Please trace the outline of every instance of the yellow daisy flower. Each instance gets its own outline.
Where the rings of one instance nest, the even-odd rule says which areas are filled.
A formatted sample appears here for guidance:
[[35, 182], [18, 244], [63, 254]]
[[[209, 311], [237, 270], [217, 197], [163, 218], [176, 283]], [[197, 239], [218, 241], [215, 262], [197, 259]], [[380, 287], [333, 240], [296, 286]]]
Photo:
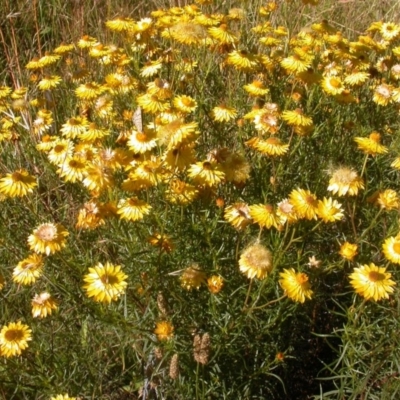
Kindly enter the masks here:
[[218, 27], [212, 27], [208, 29], [208, 32], [211, 37], [217, 40], [219, 44], [224, 45], [229, 44], [233, 44], [238, 42], [238, 38], [233, 32], [229, 30], [226, 24], [222, 24]]
[[243, 87], [251, 96], [258, 97], [264, 96], [269, 93], [269, 89], [265, 87], [264, 86], [263, 82], [259, 80], [255, 80], [251, 83], [243, 86]]
[[79, 157], [71, 157], [73, 158], [68, 157], [65, 161], [59, 164], [59, 168], [57, 172], [62, 179], [63, 177], [66, 182], [74, 182], [83, 180], [86, 169], [86, 164], [85, 160], [84, 160]]
[[272, 254], [266, 247], [259, 243], [255, 243], [255, 244], [248, 246], [241, 254], [239, 261], [239, 267], [240, 271], [244, 274], [250, 279], [257, 277], [259, 279], [264, 279], [268, 274], [272, 272], [273, 266]]
[[387, 106], [392, 100], [392, 98], [393, 86], [385, 84], [380, 84], [382, 85], [377, 86], [374, 91], [373, 100], [376, 104], [383, 106]]
[[318, 218], [317, 217], [318, 201], [316, 196], [308, 190], [300, 189], [296, 189], [291, 192], [289, 196], [290, 202], [293, 206], [295, 212], [300, 218], [304, 218], [309, 220]]
[[44, 318], [52, 314], [53, 310], [57, 309], [57, 303], [54, 299], [50, 294], [46, 292], [42, 292], [41, 294], [35, 295], [32, 301], [32, 316], [35, 318], [39, 317], [40, 318]]
[[58, 55], [62, 55], [69, 52], [73, 51], [75, 49], [75, 45], [73, 44], [68, 44], [62, 43], [52, 51]]
[[196, 187], [178, 179], [173, 179], [170, 183], [169, 187], [166, 191], [166, 198], [170, 203], [175, 204], [182, 205], [186, 205], [194, 201], [198, 195], [198, 190]]
[[358, 250], [358, 246], [355, 244], [350, 243], [346, 241], [346, 242], [341, 245], [339, 253], [343, 258], [347, 260], [352, 261], [354, 258], [358, 253], [357, 248]]
[[398, 235], [395, 237], [390, 237], [385, 240], [382, 247], [384, 255], [386, 259], [396, 264], [400, 264], [400, 236]]
[[330, 222], [334, 222], [342, 219], [344, 215], [343, 212], [342, 205], [335, 200], [331, 198], [324, 198], [325, 199], [318, 201], [318, 206], [317, 213], [318, 217], [322, 219], [326, 223]]
[[61, 131], [62, 135], [68, 138], [68, 139], [72, 139], [77, 138], [80, 134], [85, 133], [86, 130], [89, 124], [86, 118], [80, 117], [76, 117], [74, 118], [70, 118], [66, 123], [62, 125]]
[[334, 95], [338, 95], [342, 93], [345, 88], [344, 87], [342, 82], [339, 77], [333, 76], [326, 76], [328, 77], [324, 77], [321, 83], [322, 88], [327, 94]]
[[200, 288], [201, 284], [205, 283], [206, 279], [206, 274], [199, 268], [197, 264], [193, 264], [193, 265], [185, 269], [182, 273], [180, 277], [181, 286], [187, 290], [198, 289]]
[[62, 80], [60, 76], [54, 75], [50, 76], [45, 76], [38, 84], [38, 88], [43, 91], [48, 90], [54, 89], [55, 88], [59, 85]]
[[224, 211], [224, 219], [229, 222], [232, 226], [238, 230], [242, 230], [246, 228], [250, 224], [252, 223], [252, 219], [250, 215], [250, 211], [249, 206], [245, 203], [235, 203], [226, 207]]
[[280, 61], [281, 66], [289, 73], [295, 74], [303, 72], [307, 70], [311, 67], [311, 60], [307, 59], [305, 59], [296, 54], [285, 58]]
[[13, 356], [20, 355], [22, 351], [28, 347], [28, 341], [32, 340], [31, 333], [31, 329], [26, 325], [21, 323], [21, 321], [15, 322], [17, 323], [12, 322], [7, 325], [3, 326], [0, 332], [0, 354], [8, 358]]
[[86, 290], [88, 297], [92, 297], [96, 302], [110, 303], [117, 300], [125, 291], [127, 284], [126, 279], [129, 277], [123, 273], [120, 265], [114, 265], [106, 261], [105, 265], [99, 263], [92, 268], [89, 268], [89, 272], [84, 278], [85, 285], [82, 287]]
[[51, 397], [51, 399], [49, 400], [76, 400], [76, 397], [69, 397], [68, 394], [63, 394], [65, 395], [56, 395], [55, 397]]
[[391, 274], [386, 272], [386, 268], [376, 266], [373, 262], [368, 265], [363, 265], [359, 268], [355, 268], [354, 271], [350, 276], [350, 282], [356, 292], [369, 301], [371, 299], [378, 301], [384, 298], [389, 298], [389, 294], [394, 292], [393, 286], [397, 284], [389, 278], [391, 278]]
[[144, 94], [137, 97], [137, 104], [141, 107], [142, 107], [144, 111], [149, 113], [152, 114], [156, 114], [167, 110], [169, 106], [166, 102], [162, 100], [156, 95], [151, 95], [147, 93]]
[[304, 126], [302, 127], [311, 126], [313, 123], [312, 118], [304, 115], [302, 110], [298, 108], [292, 111], [287, 110], [283, 112], [281, 118], [285, 121], [290, 125], [297, 126]]
[[61, 224], [44, 223], [34, 230], [32, 234], [28, 238], [28, 242], [29, 248], [37, 253], [42, 253], [49, 255], [59, 251], [66, 246], [66, 238], [69, 234]]
[[382, 208], [388, 210], [399, 209], [400, 204], [400, 200], [398, 195], [397, 192], [391, 189], [387, 189], [382, 192], [379, 192], [378, 196], [376, 200], [377, 204]]
[[368, 138], [360, 137], [355, 137], [354, 140], [358, 145], [358, 148], [362, 150], [365, 154], [374, 155], [383, 154], [388, 152], [388, 151], [387, 147], [383, 146], [380, 142], [381, 135], [377, 132], [372, 132], [369, 136]]
[[338, 196], [346, 196], [344, 195], [354, 196], [358, 194], [359, 189], [364, 189], [364, 184], [362, 178], [359, 177], [356, 171], [351, 168], [345, 167], [341, 167], [335, 170], [334, 170], [330, 179], [328, 189], [326, 189], [334, 194], [338, 194]]
[[29, 285], [34, 283], [42, 274], [43, 270], [43, 259], [41, 255], [36, 254], [32, 254], [26, 258], [18, 263], [18, 265], [14, 268], [13, 273], [13, 281], [19, 284], [25, 285]]
[[170, 340], [173, 336], [174, 329], [173, 325], [170, 322], [164, 321], [157, 323], [154, 332], [157, 336], [158, 340], [162, 341], [166, 340]]
[[129, 221], [137, 221], [143, 219], [144, 215], [148, 215], [152, 207], [145, 202], [135, 197], [128, 199], [121, 199], [118, 203], [118, 208], [117, 212], [120, 216], [121, 219], [125, 219]]
[[260, 60], [258, 56], [254, 54], [250, 53], [245, 50], [234, 50], [233, 52], [229, 53], [226, 61], [228, 65], [233, 65], [237, 69], [246, 72], [256, 71], [259, 67]]
[[188, 176], [192, 178], [197, 184], [201, 185], [210, 186], [208, 187], [216, 186], [224, 181], [225, 174], [221, 169], [220, 165], [206, 161], [202, 162], [198, 162], [191, 165], [188, 171]]
[[254, 222], [258, 224], [261, 228], [265, 228], [269, 229], [272, 227], [278, 229], [283, 222], [272, 205], [268, 204], [257, 204], [249, 206], [250, 216]]
[[227, 122], [233, 119], [237, 116], [237, 111], [235, 108], [229, 107], [225, 105], [220, 105], [215, 107], [214, 107], [211, 113], [212, 117], [215, 121], [222, 122]]
[[209, 290], [212, 294], [216, 294], [220, 292], [221, 291], [224, 284], [224, 281], [222, 277], [218, 275], [213, 275], [207, 279], [207, 285]]
[[173, 39], [180, 43], [188, 45], [198, 45], [205, 44], [208, 36], [206, 28], [203, 26], [194, 22], [187, 22], [183, 21], [179, 22], [170, 28], [165, 34], [169, 34]]
[[305, 273], [300, 272], [296, 273], [296, 271], [292, 268], [288, 270], [284, 268], [284, 272], [281, 272], [280, 275], [282, 279], [279, 280], [280, 284], [288, 297], [296, 302], [305, 303], [306, 298], [311, 299], [314, 292], [311, 289], [308, 277]]
[[196, 100], [189, 96], [183, 95], [179, 95], [181, 96], [176, 96], [173, 100], [173, 104], [175, 108], [179, 110], [181, 112], [187, 114], [193, 112], [194, 112], [197, 107], [197, 103]]
[[32, 176], [24, 169], [21, 169], [9, 174], [8, 174], [0, 179], [0, 194], [9, 197], [22, 197], [28, 194], [33, 192], [33, 188], [37, 186], [36, 178]]
[[98, 98], [105, 90], [105, 88], [101, 85], [95, 82], [90, 82], [92, 83], [86, 83], [79, 86], [75, 91], [76, 96], [80, 99], [86, 100], [88, 101], [92, 101]]
[[127, 144], [128, 146], [133, 152], [142, 154], [147, 152], [157, 146], [157, 135], [155, 131], [151, 129], [144, 128], [144, 132], [140, 132], [133, 130], [129, 137]]
[[265, 140], [256, 138], [256, 140], [252, 139], [245, 143], [249, 145], [260, 152], [265, 155], [271, 156], [271, 157], [284, 155], [289, 149], [289, 145], [282, 143], [280, 139], [276, 137], [271, 137]]

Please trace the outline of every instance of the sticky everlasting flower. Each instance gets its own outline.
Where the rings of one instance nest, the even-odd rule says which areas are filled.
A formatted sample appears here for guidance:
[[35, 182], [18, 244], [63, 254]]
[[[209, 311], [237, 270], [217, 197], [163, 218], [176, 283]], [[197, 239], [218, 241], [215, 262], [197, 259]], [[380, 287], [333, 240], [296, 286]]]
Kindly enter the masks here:
[[25, 285], [29, 285], [33, 283], [42, 275], [43, 267], [43, 259], [41, 255], [36, 254], [32, 254], [23, 260], [19, 262], [17, 266], [13, 269], [13, 281], [19, 284]]
[[293, 206], [295, 212], [300, 218], [304, 218], [309, 220], [317, 218], [318, 201], [315, 195], [308, 190], [300, 189], [296, 189], [291, 192], [289, 196], [290, 202]]
[[396, 283], [390, 279], [392, 274], [386, 272], [386, 268], [382, 267], [379, 267], [372, 263], [368, 265], [363, 265], [359, 268], [355, 268], [353, 273], [350, 276], [351, 281], [350, 282], [356, 292], [368, 300], [372, 299], [376, 301], [380, 300], [384, 298], [389, 298], [389, 294], [393, 293], [393, 287]]
[[267, 248], [260, 244], [256, 243], [246, 248], [242, 253], [239, 260], [239, 267], [240, 271], [246, 275], [250, 279], [257, 277], [258, 279], [262, 279], [266, 277], [273, 269], [272, 256], [271, 252]]
[[186, 290], [197, 289], [206, 281], [206, 276], [204, 272], [200, 270], [198, 266], [195, 264], [184, 270], [180, 277], [180, 279], [182, 287], [186, 289]]
[[390, 261], [396, 264], [400, 264], [400, 236], [398, 235], [395, 237], [390, 237], [385, 240], [382, 247], [385, 258]]
[[343, 258], [347, 260], [352, 261], [357, 254], [358, 252], [357, 253], [358, 246], [355, 244], [350, 243], [346, 241], [346, 242], [341, 245], [339, 253]]
[[65, 247], [66, 243], [66, 238], [69, 234], [62, 225], [59, 224], [45, 223], [36, 228], [33, 232], [28, 238], [28, 244], [30, 249], [38, 253], [52, 254], [60, 250]]
[[188, 176], [192, 178], [197, 183], [201, 185], [205, 185], [210, 187], [219, 185], [223, 180], [225, 175], [221, 168], [218, 164], [206, 161], [204, 162], [198, 162], [191, 165], [188, 171]]
[[256, 204], [249, 207], [250, 211], [250, 215], [254, 222], [258, 224], [261, 228], [265, 228], [269, 229], [272, 227], [278, 228], [283, 222], [272, 205], [268, 204]]
[[15, 323], [13, 321], [7, 325], [3, 326], [0, 332], [0, 354], [8, 358], [16, 355], [20, 355], [22, 351], [28, 347], [28, 343], [27, 342], [31, 340], [31, 329], [26, 325], [19, 321]]
[[173, 326], [170, 322], [164, 321], [157, 323], [154, 332], [157, 336], [158, 340], [162, 341], [171, 339], [173, 336], [174, 328]]
[[143, 219], [144, 215], [148, 215], [152, 207], [148, 204], [141, 200], [135, 197], [128, 199], [121, 199], [118, 204], [118, 208], [117, 212], [120, 216], [121, 219], [127, 219], [125, 220], [135, 221]]
[[96, 302], [110, 303], [117, 300], [125, 291], [127, 284], [126, 280], [128, 277], [122, 271], [120, 266], [106, 262], [105, 265], [99, 263], [92, 268], [89, 268], [89, 274], [85, 275], [84, 279], [85, 285], [82, 287], [86, 290], [88, 297], [92, 297]]
[[55, 397], [51, 397], [51, 399], [49, 400], [76, 400], [76, 398], [74, 397], [69, 397], [68, 394], [63, 394], [65, 395], [56, 395]]
[[250, 211], [249, 206], [245, 203], [235, 203], [230, 205], [225, 208], [224, 215], [224, 219], [228, 221], [232, 226], [239, 230], [245, 229], [252, 221], [252, 219], [250, 215]]
[[354, 140], [357, 144], [359, 149], [360, 149], [366, 154], [374, 155], [383, 154], [388, 152], [388, 149], [380, 143], [380, 134], [377, 132], [372, 132], [369, 136], [368, 138], [360, 137], [355, 137]]
[[32, 301], [32, 315], [35, 319], [36, 317], [42, 318], [46, 317], [51, 314], [53, 310], [57, 309], [57, 303], [48, 292], [44, 292], [38, 295], [35, 295]]
[[8, 174], [0, 179], [0, 194], [10, 197], [21, 197], [33, 192], [33, 188], [37, 186], [36, 178], [32, 176], [24, 169], [21, 169], [9, 174]]
[[208, 277], [207, 284], [208, 288], [211, 293], [215, 294], [219, 293], [222, 289], [224, 282], [222, 277], [218, 275], [214, 275], [209, 278]]
[[317, 213], [318, 217], [322, 219], [326, 223], [330, 222], [334, 222], [339, 220], [344, 217], [342, 206], [341, 204], [331, 198], [324, 198], [325, 199], [318, 201], [318, 206]]
[[311, 299], [313, 292], [310, 287], [308, 276], [304, 273], [300, 272], [296, 273], [296, 271], [292, 268], [288, 270], [284, 268], [284, 272], [280, 273], [281, 278], [279, 282], [287, 295], [291, 299], [297, 302], [304, 303], [306, 298]]
[[350, 168], [346, 167], [341, 167], [333, 171], [329, 182], [328, 191], [330, 191], [334, 194], [338, 194], [340, 196], [344, 196], [346, 195], [353, 196], [357, 195], [359, 190], [364, 188], [364, 184], [362, 179], [358, 176], [357, 172]]

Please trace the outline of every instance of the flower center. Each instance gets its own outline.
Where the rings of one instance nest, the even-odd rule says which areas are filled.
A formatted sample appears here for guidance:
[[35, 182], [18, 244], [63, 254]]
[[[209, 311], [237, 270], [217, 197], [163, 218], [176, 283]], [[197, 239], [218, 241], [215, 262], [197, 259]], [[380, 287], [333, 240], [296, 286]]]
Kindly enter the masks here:
[[11, 329], [6, 331], [4, 336], [7, 341], [18, 341], [22, 339], [23, 337], [23, 332], [20, 330], [15, 329]]
[[57, 235], [57, 228], [53, 225], [45, 225], [41, 227], [40, 227], [37, 232], [37, 236], [40, 237], [38, 238], [44, 241], [51, 241], [55, 239]]
[[308, 277], [307, 275], [303, 273], [298, 273], [300, 274], [297, 274], [296, 278], [298, 283], [303, 286], [308, 284]]
[[373, 282], [378, 282], [384, 280], [385, 278], [384, 274], [380, 273], [376, 271], [370, 271], [368, 276], [370, 281]]
[[393, 245], [393, 251], [398, 255], [400, 255], [400, 243], [399, 241], [395, 241]]

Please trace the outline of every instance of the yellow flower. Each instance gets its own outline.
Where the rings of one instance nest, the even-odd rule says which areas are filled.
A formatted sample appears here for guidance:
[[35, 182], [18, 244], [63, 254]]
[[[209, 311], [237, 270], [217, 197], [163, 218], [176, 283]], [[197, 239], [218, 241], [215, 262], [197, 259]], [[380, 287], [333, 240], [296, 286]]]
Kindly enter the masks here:
[[123, 273], [120, 265], [114, 265], [108, 262], [106, 262], [104, 266], [100, 262], [92, 268], [89, 268], [89, 273], [83, 277], [85, 284], [83, 287], [87, 292], [88, 297], [93, 297], [96, 302], [111, 303], [111, 301], [115, 301], [124, 293], [127, 286], [126, 279], [129, 277]]
[[211, 163], [207, 161], [202, 162], [198, 162], [191, 165], [188, 171], [188, 176], [192, 178], [197, 184], [201, 185], [205, 185], [210, 187], [215, 186], [223, 182], [225, 175], [220, 166], [215, 163]]
[[284, 155], [289, 149], [289, 145], [282, 143], [280, 139], [276, 137], [269, 137], [268, 139], [264, 140], [257, 138], [251, 139], [245, 143], [257, 150], [263, 154], [271, 157]]
[[335, 76], [328, 76], [324, 78], [323, 79], [321, 85], [323, 89], [327, 94], [334, 95], [338, 95], [342, 93], [345, 88], [344, 88], [343, 84], [339, 78]]
[[33, 188], [37, 186], [36, 178], [32, 176], [24, 169], [21, 169], [9, 174], [8, 174], [0, 179], [0, 194], [10, 197], [21, 197], [33, 192]]
[[307, 59], [305, 59], [296, 54], [291, 56], [290, 56], [283, 59], [280, 63], [285, 70], [289, 73], [290, 73], [294, 74], [303, 72], [307, 70], [311, 65], [311, 60]]
[[173, 204], [185, 205], [190, 203], [198, 196], [198, 191], [196, 187], [178, 179], [173, 179], [170, 183], [169, 187], [166, 191], [166, 200]]
[[273, 267], [272, 256], [271, 252], [265, 247], [259, 243], [255, 243], [255, 244], [248, 246], [242, 253], [239, 260], [239, 267], [240, 271], [246, 275], [250, 280], [256, 277], [259, 279], [264, 279], [267, 275], [267, 274], [272, 272]]
[[89, 101], [92, 101], [99, 97], [106, 89], [101, 85], [95, 82], [89, 82], [91, 83], [86, 83], [79, 86], [75, 91], [76, 96], [81, 99]]
[[202, 283], [205, 283], [206, 279], [206, 276], [204, 272], [199, 268], [197, 264], [193, 264], [193, 265], [185, 269], [181, 275], [180, 278], [181, 283], [182, 287], [186, 289], [186, 290], [190, 290], [194, 288], [198, 290]]
[[32, 314], [34, 318], [42, 318], [46, 317], [51, 314], [53, 310], [57, 309], [57, 302], [53, 299], [49, 293], [44, 292], [38, 295], [35, 295], [32, 301]]
[[291, 192], [289, 196], [290, 202], [293, 206], [295, 212], [300, 218], [304, 218], [309, 220], [318, 218], [317, 217], [318, 201], [316, 196], [308, 190], [300, 189], [296, 189]]
[[212, 112], [212, 116], [215, 121], [222, 122], [227, 122], [236, 117], [237, 116], [237, 112], [235, 108], [229, 107], [224, 105], [220, 105], [218, 106], [213, 108]]
[[385, 240], [382, 247], [384, 255], [386, 259], [396, 264], [400, 264], [400, 236], [398, 235], [395, 237], [390, 237]]
[[15, 323], [13, 322], [3, 326], [0, 332], [0, 354], [8, 358], [16, 355], [20, 355], [22, 351], [28, 347], [28, 341], [32, 340], [31, 333], [31, 329], [26, 325], [19, 321]]
[[246, 72], [250, 72], [255, 71], [259, 68], [260, 64], [260, 60], [259, 56], [248, 52], [245, 50], [235, 50], [228, 54], [227, 64], [232, 65], [237, 69]]
[[372, 299], [376, 301], [385, 298], [389, 298], [389, 294], [393, 293], [393, 287], [396, 283], [390, 279], [392, 274], [386, 272], [386, 268], [376, 266], [373, 262], [368, 265], [363, 265], [359, 268], [355, 268], [353, 273], [349, 276], [351, 280], [350, 282], [356, 292], [368, 300]]
[[354, 258], [358, 253], [357, 248], [358, 250], [358, 246], [355, 244], [350, 243], [346, 241], [346, 242], [341, 245], [339, 253], [343, 258], [347, 260], [352, 261]]
[[[48, 157], [49, 161], [53, 164], [58, 165], [64, 162], [68, 158], [72, 157], [73, 152], [74, 148], [74, 143], [69, 139], [57, 139], [59, 138], [51, 140], [48, 147], [52, 146], [50, 152], [49, 150]], [[44, 145], [41, 147], [45, 147]]]
[[209, 278], [208, 278], [207, 282], [208, 288], [211, 293], [215, 294], [219, 293], [222, 289], [224, 282], [222, 277], [218, 275], [214, 275]]
[[155, 233], [146, 240], [152, 245], [156, 247], [160, 248], [161, 251], [166, 251], [164, 252], [169, 253], [173, 251], [175, 246], [174, 245], [171, 239], [168, 235], [164, 234]]
[[62, 80], [61, 77], [60, 77], [56, 75], [51, 75], [53, 76], [45, 76], [40, 82], [39, 80], [38, 87], [39, 89], [44, 91], [46, 90], [50, 90], [55, 88], [59, 85]]
[[306, 298], [311, 299], [313, 292], [310, 287], [308, 277], [305, 273], [297, 272], [292, 268], [290, 270], [284, 269], [284, 272], [280, 273], [281, 279], [279, 281], [282, 287], [289, 298], [297, 302], [304, 303]]
[[237, 42], [238, 42], [238, 38], [233, 32], [229, 30], [226, 24], [222, 24], [218, 27], [212, 27], [208, 29], [208, 32], [210, 36], [218, 41], [220, 45], [233, 44]]
[[155, 130], [146, 129], [145, 127], [144, 132], [140, 132], [133, 130], [128, 140], [127, 145], [133, 152], [143, 154], [157, 146], [157, 139]]
[[282, 113], [282, 119], [288, 123], [289, 125], [306, 127], [307, 126], [311, 126], [313, 123], [312, 118], [304, 115], [301, 109], [298, 108], [292, 111], [287, 110]]
[[364, 184], [362, 178], [359, 177], [356, 171], [351, 168], [345, 167], [340, 167], [333, 172], [329, 182], [328, 191], [330, 191], [334, 194], [338, 194], [340, 196], [344, 196], [348, 194], [350, 196], [354, 196], [358, 194], [358, 189], [364, 189]]
[[85, 203], [83, 208], [79, 210], [76, 226], [77, 229], [94, 229], [105, 224], [105, 221], [98, 205], [94, 200], [89, 202]]
[[73, 139], [77, 137], [81, 134], [85, 132], [89, 124], [86, 118], [80, 117], [76, 117], [74, 118], [70, 118], [66, 123], [62, 125], [61, 132], [64, 136], [70, 139]]
[[41, 255], [32, 254], [26, 258], [18, 263], [18, 265], [14, 268], [13, 273], [13, 281], [19, 284], [25, 285], [29, 285], [33, 283], [42, 275], [43, 267], [43, 259]]
[[135, 31], [135, 22], [133, 19], [129, 18], [121, 17], [117, 17], [117, 18], [112, 20], [106, 21], [106, 27], [113, 31], [119, 32], [130, 31]]
[[65, 395], [56, 395], [56, 396], [51, 398], [50, 400], [76, 400], [76, 398], [74, 397], [69, 397], [68, 394], [63, 394]]
[[400, 26], [392, 22], [388, 22], [382, 24], [379, 30], [384, 40], [391, 41], [395, 39], [400, 37]]
[[183, 21], [179, 22], [170, 28], [166, 33], [170, 35], [174, 39], [180, 43], [188, 45], [198, 45], [206, 43], [207, 35], [207, 31], [204, 27], [199, 24], [192, 22], [187, 22]]
[[334, 222], [339, 220], [344, 217], [342, 206], [341, 204], [331, 198], [324, 198], [325, 199], [318, 201], [318, 206], [317, 213], [318, 217], [322, 219], [326, 223], [330, 222]]
[[61, 55], [72, 51], [75, 49], [75, 45], [73, 44], [68, 44], [62, 43], [57, 47], [55, 48], [53, 52], [58, 55]]
[[358, 145], [359, 150], [360, 149], [366, 154], [374, 155], [387, 153], [388, 151], [387, 147], [384, 146], [380, 144], [380, 134], [377, 132], [372, 132], [369, 136], [368, 138], [360, 137], [355, 137], [354, 140]]
[[379, 192], [376, 202], [378, 203], [381, 208], [388, 210], [398, 209], [400, 205], [400, 200], [397, 193], [393, 190], [391, 189], [387, 189], [382, 192]]
[[169, 106], [166, 102], [160, 99], [157, 95], [153, 95], [146, 93], [142, 95], [137, 97], [137, 104], [141, 107], [142, 107], [144, 111], [149, 113], [152, 114], [156, 114], [167, 110]]
[[277, 215], [280, 217], [282, 226], [285, 222], [291, 223], [295, 222], [298, 218], [293, 206], [289, 201], [288, 199], [283, 199], [282, 201], [277, 204]]
[[392, 100], [392, 98], [393, 86], [385, 84], [381, 84], [375, 88], [373, 97], [373, 101], [379, 105], [384, 106], [388, 105]]
[[246, 203], [235, 203], [226, 207], [224, 213], [224, 219], [230, 223], [234, 227], [239, 230], [245, 229], [252, 221], [249, 211], [251, 211]]
[[157, 323], [154, 332], [157, 336], [158, 340], [162, 341], [165, 340], [170, 340], [173, 336], [174, 328], [173, 326], [170, 322], [164, 321]]
[[251, 84], [244, 85], [243, 87], [251, 96], [258, 97], [264, 96], [269, 93], [269, 89], [265, 87], [264, 86], [263, 82], [258, 80], [254, 80]]
[[135, 197], [128, 199], [121, 199], [118, 204], [118, 208], [117, 212], [120, 216], [121, 219], [125, 219], [131, 221], [137, 221], [143, 219], [144, 215], [148, 215], [152, 207], [145, 202]]
[[179, 95], [181, 96], [176, 96], [173, 100], [173, 104], [175, 108], [176, 108], [183, 113], [187, 114], [188, 113], [194, 112], [197, 107], [197, 104], [196, 100], [189, 96], [183, 95]]
[[250, 213], [250, 217], [254, 219], [252, 220], [262, 228], [266, 227], [265, 228], [269, 229], [272, 227], [279, 228], [283, 221], [281, 219], [274, 209], [273, 205], [267, 204], [257, 204], [249, 206]]
[[47, 255], [52, 254], [60, 250], [65, 247], [66, 243], [66, 238], [69, 234], [62, 225], [59, 224], [45, 223], [36, 228], [33, 232], [28, 238], [28, 242], [29, 248], [37, 253], [44, 253]]
[[66, 182], [71, 182], [82, 181], [84, 177], [84, 174], [86, 170], [86, 162], [79, 157], [74, 157], [70, 158], [68, 157], [65, 161], [59, 164], [59, 168], [57, 172], [62, 179], [63, 177]]

